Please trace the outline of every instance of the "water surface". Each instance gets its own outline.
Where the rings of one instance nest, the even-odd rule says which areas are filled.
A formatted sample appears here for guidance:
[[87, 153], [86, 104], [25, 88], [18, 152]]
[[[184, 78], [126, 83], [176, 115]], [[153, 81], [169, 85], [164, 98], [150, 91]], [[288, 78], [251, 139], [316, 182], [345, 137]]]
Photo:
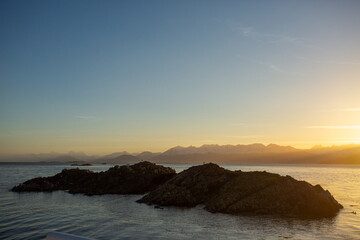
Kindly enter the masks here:
[[[313, 184], [320, 184], [324, 189], [328, 189], [345, 208], [337, 216], [331, 219], [313, 220], [303, 220], [266, 216], [235, 216], [218, 213], [214, 214], [203, 210], [201, 205], [195, 208], [186, 208], [168, 207], [161, 209], [135, 202], [142, 195], [119, 195], [87, 196], [80, 194], [73, 195], [63, 191], [58, 191], [50, 193], [15, 193], [8, 191], [11, 187], [33, 177], [54, 175], [64, 168], [74, 168], [64, 164], [16, 164], [0, 163], [0, 239], [44, 239], [47, 233], [51, 231], [58, 231], [99, 239], [268, 239], [360, 239], [360, 167], [339, 166], [259, 165], [223, 165], [226, 169], [248, 171], [267, 171], [284, 175], [289, 175], [300, 180], [305, 180]], [[89, 169], [95, 171], [103, 171], [108, 169], [110, 165], [97, 165], [79, 168]], [[165, 165], [172, 167], [178, 172], [187, 168], [191, 165]]]

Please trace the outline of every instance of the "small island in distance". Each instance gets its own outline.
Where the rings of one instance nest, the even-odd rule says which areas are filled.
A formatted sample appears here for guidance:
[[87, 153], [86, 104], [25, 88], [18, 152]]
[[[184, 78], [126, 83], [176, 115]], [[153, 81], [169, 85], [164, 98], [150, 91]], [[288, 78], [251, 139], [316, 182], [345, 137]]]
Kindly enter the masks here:
[[92, 166], [92, 164], [88, 163], [72, 163], [71, 166]]
[[147, 151], [139, 153], [117, 152], [102, 156], [93, 156], [78, 152], [70, 152], [66, 154], [56, 153], [5, 155], [0, 156], [0, 161], [5, 162], [35, 162], [58, 163], [89, 164], [129, 164], [136, 163], [140, 161], [150, 161], [156, 163], [169, 163], [200, 164], [204, 162], [212, 162], [218, 164], [345, 164], [353, 165], [360, 164], [360, 145], [353, 144], [349, 145], [325, 147], [318, 146], [308, 149], [299, 149], [289, 146], [283, 146], [275, 144], [270, 144], [266, 145], [259, 143], [245, 145], [241, 144], [235, 145], [203, 145], [199, 147], [190, 146], [188, 147], [177, 146], [169, 149], [163, 152], [151, 152]]

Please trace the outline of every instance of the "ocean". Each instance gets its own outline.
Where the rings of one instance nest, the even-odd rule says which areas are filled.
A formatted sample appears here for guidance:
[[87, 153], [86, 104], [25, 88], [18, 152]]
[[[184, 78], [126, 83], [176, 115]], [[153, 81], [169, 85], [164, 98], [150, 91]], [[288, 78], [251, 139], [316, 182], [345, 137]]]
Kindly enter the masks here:
[[[309, 166], [293, 165], [221, 165], [229, 170], [256, 171], [266, 171], [283, 175], [289, 175], [299, 180], [305, 180], [314, 185], [319, 184], [325, 189], [329, 190], [338, 202], [345, 207], [336, 217], [329, 219], [307, 220], [269, 216], [236, 216], [224, 214], [207, 212], [200, 206], [193, 208], [165, 207], [163, 209], [143, 204], [135, 203], [142, 195], [117, 195], [87, 196], [80, 194], [73, 195], [63, 191], [58, 191], [50, 193], [15, 193], [9, 191], [13, 186], [35, 177], [53, 175], [65, 168], [74, 168], [67, 164], [13, 163], [0, 163], [0, 239], [45, 239], [47, 232], [56, 231], [78, 235], [95, 239], [212, 239], [360, 239], [360, 166], [314, 165]], [[80, 168], [96, 171], [106, 171], [111, 165], [95, 165]], [[164, 164], [179, 172], [191, 166], [183, 164]]]

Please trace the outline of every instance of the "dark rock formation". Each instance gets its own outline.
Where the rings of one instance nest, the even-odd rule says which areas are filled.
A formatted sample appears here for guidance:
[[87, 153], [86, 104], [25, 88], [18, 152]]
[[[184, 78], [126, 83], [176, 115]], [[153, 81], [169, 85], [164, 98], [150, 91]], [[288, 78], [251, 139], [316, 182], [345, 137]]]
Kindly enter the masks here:
[[213, 164], [206, 164], [192, 167], [176, 175], [175, 170], [147, 162], [142, 162], [129, 166], [116, 166], [104, 172], [93, 172], [88, 170], [72, 169], [66, 169], [54, 176], [34, 178], [14, 187], [12, 191], [18, 192], [67, 190], [71, 193], [83, 193], [87, 195], [116, 194], [142, 194], [150, 192], [137, 202], [152, 204], [159, 206], [175, 206], [192, 207], [203, 203], [207, 211], [234, 214], [271, 214], [287, 216], [317, 218], [334, 216], [342, 207], [332, 196], [319, 185], [314, 186], [304, 181], [298, 181], [289, 176], [284, 177], [279, 175], [265, 172], [252, 172], [230, 171]]
[[139, 202], [164, 206], [182, 206], [191, 207], [200, 204], [204, 204], [206, 209], [212, 212], [219, 212], [233, 214], [275, 214], [284, 216], [307, 217], [313, 218], [334, 216], [342, 207], [332, 196], [329, 192], [324, 190], [319, 185], [313, 186], [305, 181], [298, 181], [288, 176], [284, 177], [277, 174], [273, 174], [265, 172], [245, 172], [237, 171], [233, 172], [222, 168], [215, 164], [207, 164], [189, 168], [171, 179], [143, 197]]
[[92, 166], [92, 164], [88, 163], [81, 163], [83, 164], [76, 163], [72, 163], [71, 166]]
[[138, 202], [150, 203], [165, 206], [181, 206], [192, 207], [205, 202], [218, 191], [220, 187], [230, 180], [234, 174], [233, 172], [224, 169], [215, 164], [206, 164], [192, 167], [182, 172], [142, 198]]
[[148, 162], [141, 162], [130, 166], [115, 166], [104, 172], [93, 172], [89, 170], [71, 169], [64, 169], [62, 172], [50, 177], [40, 177], [29, 180], [13, 188], [12, 191], [19, 192], [44, 191], [67, 190], [71, 193], [83, 193], [87, 195], [116, 194], [143, 194], [155, 189], [159, 184], [163, 183], [175, 175], [175, 170], [161, 166]]

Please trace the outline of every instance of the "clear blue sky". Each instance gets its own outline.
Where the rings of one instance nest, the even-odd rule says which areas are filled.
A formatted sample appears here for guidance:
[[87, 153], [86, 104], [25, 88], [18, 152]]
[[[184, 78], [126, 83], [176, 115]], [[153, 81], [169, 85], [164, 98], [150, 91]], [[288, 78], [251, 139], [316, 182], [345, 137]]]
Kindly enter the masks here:
[[92, 153], [105, 153], [115, 151], [160, 151], [175, 145], [230, 144], [257, 142], [287, 144], [302, 147], [321, 144], [360, 142], [360, 1], [0, 1], [0, 154], [53, 151], [64, 152], [71, 150]]

